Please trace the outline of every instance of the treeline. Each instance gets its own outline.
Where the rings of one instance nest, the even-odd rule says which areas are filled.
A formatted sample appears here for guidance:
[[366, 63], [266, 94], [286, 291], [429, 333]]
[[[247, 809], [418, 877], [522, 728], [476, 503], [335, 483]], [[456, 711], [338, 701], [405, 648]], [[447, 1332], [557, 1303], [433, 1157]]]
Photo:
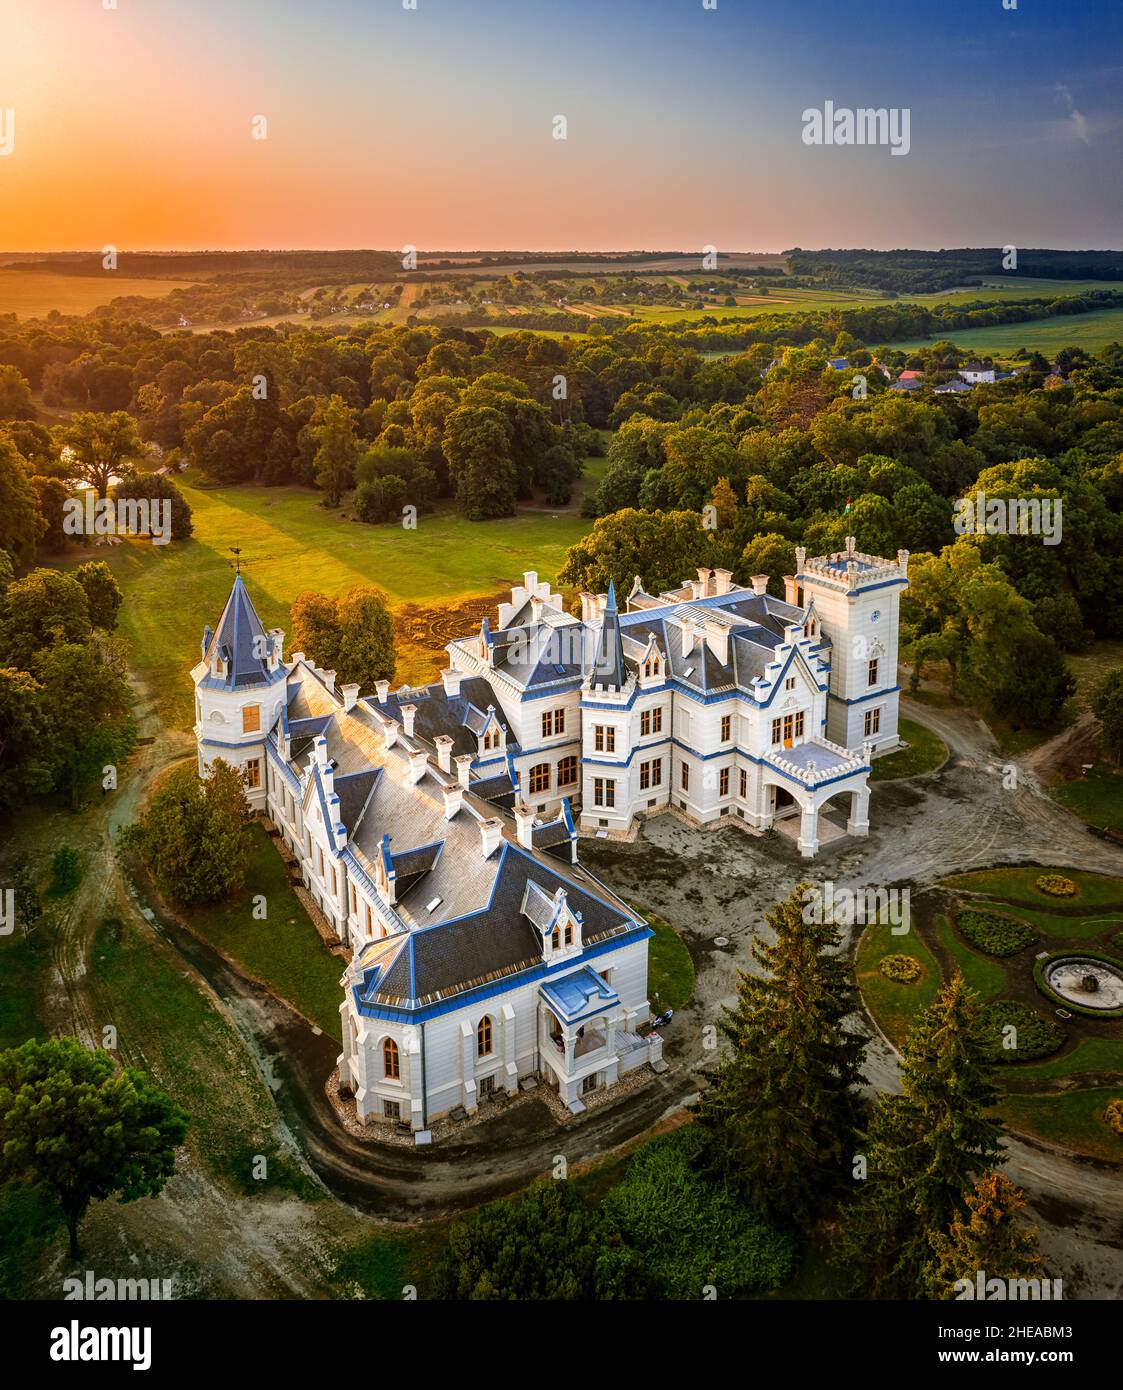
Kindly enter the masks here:
[[[954, 694], [1035, 728], [1055, 726], [1074, 687], [1063, 657], [1099, 638], [1123, 635], [1123, 349], [1115, 345], [1092, 357], [1072, 349], [1065, 355], [1069, 384], [1044, 390], [1042, 371], [962, 396], [917, 397], [881, 390], [856, 401], [846, 386], [855, 373], [825, 372], [822, 358], [805, 349], [788, 349], [758, 392], [741, 404], [689, 408], [671, 420], [638, 413], [622, 423], [608, 450], [608, 469], [586, 509], [599, 518], [590, 533], [571, 548], [558, 580], [577, 589], [603, 593], [610, 579], [625, 594], [638, 573], [651, 593], [677, 585], [699, 565], [728, 567], [742, 584], [756, 573], [770, 574], [773, 593], [782, 594], [781, 575], [794, 572], [797, 544], [814, 554], [840, 550], [852, 534], [860, 550], [890, 558], [903, 548], [915, 555], [902, 614], [905, 654], [917, 683], [928, 663], [947, 663]], [[1043, 544], [1043, 537], [957, 530], [959, 498], [976, 505], [980, 493], [987, 499], [1033, 499], [1059, 509], [1062, 544]]]
[[875, 251], [862, 249], [809, 251], [798, 249], [788, 253], [791, 274], [814, 277], [825, 284], [860, 285], [901, 293], [932, 292], [978, 282], [979, 278], [1018, 276], [1061, 279], [1123, 280], [1123, 251], [1070, 251], [1018, 248], [1015, 268], [1004, 265], [1004, 247], [932, 251], [916, 250]]

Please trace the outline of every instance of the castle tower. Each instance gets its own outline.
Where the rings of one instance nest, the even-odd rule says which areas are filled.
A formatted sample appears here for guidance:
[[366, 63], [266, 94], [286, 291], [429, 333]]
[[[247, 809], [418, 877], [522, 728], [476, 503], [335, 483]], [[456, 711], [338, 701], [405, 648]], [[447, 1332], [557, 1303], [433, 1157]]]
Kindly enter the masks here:
[[201, 647], [201, 659], [191, 672], [195, 687], [198, 770], [201, 777], [218, 757], [246, 772], [246, 793], [252, 809], [263, 809], [266, 798], [265, 741], [286, 702], [287, 669], [283, 661], [283, 633], [279, 628], [266, 633], [238, 573], [216, 629], [205, 627]]
[[851, 750], [870, 743], [876, 756], [898, 745], [898, 685], [899, 597], [908, 584], [908, 551], [898, 551], [896, 562], [856, 551], [854, 537], [847, 537], [845, 551], [808, 559], [803, 547], [797, 547], [797, 574], [785, 577], [786, 600], [803, 609], [813, 604], [824, 634], [831, 642], [826, 738]]

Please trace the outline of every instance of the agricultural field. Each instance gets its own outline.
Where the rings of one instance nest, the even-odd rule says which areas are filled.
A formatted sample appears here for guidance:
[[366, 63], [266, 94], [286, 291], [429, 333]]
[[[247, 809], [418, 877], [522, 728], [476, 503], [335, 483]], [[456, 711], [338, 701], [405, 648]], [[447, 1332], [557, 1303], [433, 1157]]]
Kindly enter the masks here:
[[[149, 688], [162, 721], [173, 728], [189, 728], [194, 720], [188, 671], [198, 658], [203, 626], [217, 622], [232, 582], [230, 545], [242, 547], [245, 581], [266, 627], [290, 628], [289, 609], [298, 592], [308, 588], [337, 595], [356, 584], [376, 584], [387, 593], [398, 621], [398, 681], [416, 684], [433, 679], [444, 662], [443, 644], [479, 623], [525, 570], [536, 567], [542, 578], [554, 579], [567, 550], [591, 525], [574, 512], [523, 511], [516, 517], [476, 524], [446, 510], [420, 517], [416, 530], [360, 524], [318, 505], [316, 493], [296, 487], [201, 488], [191, 476], [178, 481], [193, 511], [194, 537], [162, 547], [135, 540], [96, 553], [110, 565], [124, 594], [122, 633], [131, 642], [133, 668]], [[89, 555], [78, 551], [63, 563], [75, 566]]]
[[[946, 336], [961, 349], [996, 355], [1014, 361], [1021, 348], [1040, 350], [1047, 358], [1065, 346], [1079, 346], [1092, 353], [1114, 342], [1123, 342], [1123, 306], [1077, 315], [1063, 315], [1017, 323], [950, 331]], [[882, 345], [889, 350], [911, 351], [929, 347], [935, 338], [920, 338]]]
[[193, 281], [119, 277], [112, 273], [90, 277], [56, 274], [48, 271], [16, 269], [0, 271], [0, 315], [14, 313], [18, 319], [43, 318], [52, 310], [67, 315], [83, 315], [123, 295], [160, 299], [175, 290], [189, 287]]

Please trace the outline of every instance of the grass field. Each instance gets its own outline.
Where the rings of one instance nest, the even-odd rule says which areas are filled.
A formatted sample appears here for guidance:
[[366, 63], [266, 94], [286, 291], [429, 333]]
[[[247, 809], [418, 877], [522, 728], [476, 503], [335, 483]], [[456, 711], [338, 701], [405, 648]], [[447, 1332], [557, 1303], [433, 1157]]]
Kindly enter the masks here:
[[[1043, 319], [971, 329], [953, 330], [939, 336], [947, 338], [960, 348], [1006, 356], [1014, 355], [1021, 347], [1040, 350], [1047, 358], [1065, 346], [1079, 346], [1089, 351], [1095, 351], [1113, 342], [1123, 342], [1123, 306], [1077, 315], [1055, 316]], [[930, 346], [937, 338], [933, 337], [898, 341], [883, 346], [887, 350], [909, 351]]]
[[1053, 787], [1051, 793], [1057, 801], [1085, 821], [1099, 827], [1123, 830], [1123, 772], [1098, 761], [1084, 777], [1061, 783]]
[[121, 277], [111, 271], [98, 276], [81, 277], [34, 270], [0, 270], [0, 314], [13, 313], [20, 319], [45, 317], [53, 308], [63, 314], [82, 315], [121, 296], [140, 296], [148, 298], [162, 298], [176, 289], [185, 288], [196, 282], [188, 281]]
[[[881, 1028], [896, 1046], [900, 1047], [919, 1013], [934, 1000], [941, 981], [940, 969], [935, 957], [916, 931], [893, 936], [888, 925], [870, 924], [864, 931], [858, 946], [855, 963], [856, 978], [862, 995]], [[911, 956], [920, 964], [923, 973], [916, 981], [909, 983], [893, 982], [882, 974], [879, 967], [884, 957], [896, 954]]]
[[908, 719], [900, 718], [899, 723], [900, 736], [910, 745], [907, 749], [876, 759], [873, 763], [869, 781], [876, 782], [909, 777], [932, 771], [941, 766], [948, 756], [947, 747], [937, 735], [926, 727]]
[[[147, 683], [163, 723], [187, 728], [193, 723], [193, 696], [188, 671], [199, 658], [203, 626], [216, 624], [232, 584], [229, 545], [242, 547], [245, 582], [266, 628], [291, 629], [290, 606], [296, 595], [307, 588], [337, 595], [356, 584], [377, 584], [399, 611], [407, 605], [428, 633], [427, 607], [499, 594], [532, 568], [552, 581], [568, 549], [591, 525], [573, 513], [523, 512], [513, 518], [475, 524], [449, 512], [420, 516], [416, 530], [359, 524], [319, 506], [316, 493], [295, 487], [202, 489], [181, 480], [182, 489], [193, 510], [194, 537], [159, 548], [138, 540], [95, 552], [111, 566], [124, 594], [121, 631], [131, 644], [133, 668]], [[399, 641], [397, 680], [415, 684], [436, 678], [450, 634]], [[77, 565], [90, 555], [77, 551], [63, 563]]]
[[[245, 888], [230, 899], [212, 907], [190, 909], [185, 915], [193, 931], [287, 1001], [330, 1036], [341, 1039], [339, 980], [344, 964], [324, 947], [290, 885], [287, 867], [260, 824], [249, 825], [251, 848]], [[260, 895], [264, 897], [267, 917], [258, 921], [253, 914], [254, 898]]]

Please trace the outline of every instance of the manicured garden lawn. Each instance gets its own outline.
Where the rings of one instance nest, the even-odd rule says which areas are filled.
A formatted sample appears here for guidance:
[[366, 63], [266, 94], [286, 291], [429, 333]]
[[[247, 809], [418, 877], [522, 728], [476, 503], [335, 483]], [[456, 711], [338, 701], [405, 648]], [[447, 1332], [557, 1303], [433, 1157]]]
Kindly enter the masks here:
[[999, 962], [977, 953], [960, 938], [945, 917], [941, 915], [936, 919], [935, 934], [939, 942], [952, 956], [971, 988], [977, 991], [985, 1001], [1004, 994], [1006, 987], [1006, 972]]
[[910, 746], [906, 749], [874, 760], [870, 776], [871, 782], [905, 778], [932, 771], [940, 766], [946, 760], [948, 752], [946, 745], [933, 731], [911, 720], [902, 718], [899, 722], [899, 734]]
[[[860, 990], [878, 1024], [896, 1046], [900, 1046], [919, 1013], [934, 1000], [942, 979], [937, 960], [915, 930], [896, 937], [888, 925], [872, 924], [867, 926], [858, 945], [855, 968]], [[909, 955], [919, 962], [922, 970], [921, 978], [911, 983], [900, 983], [889, 980], [879, 970], [880, 963], [885, 956], [895, 954]]]
[[1084, 777], [1059, 783], [1051, 789], [1054, 799], [1085, 821], [1098, 827], [1123, 830], [1123, 771], [1113, 769], [1103, 762], [1097, 762]]
[[[188, 671], [199, 658], [203, 626], [216, 626], [232, 582], [230, 546], [241, 546], [245, 582], [266, 628], [291, 630], [290, 605], [305, 588], [338, 595], [355, 584], [377, 584], [393, 603], [441, 606], [464, 598], [494, 595], [516, 583], [528, 568], [553, 581], [568, 549], [592, 524], [575, 513], [526, 512], [511, 518], [473, 524], [448, 511], [420, 517], [415, 531], [395, 525], [370, 526], [344, 519], [341, 512], [320, 508], [315, 491], [294, 487], [243, 486], [203, 490], [190, 478], [178, 482], [193, 510], [194, 534], [190, 540], [159, 547], [138, 541], [96, 551], [112, 568], [125, 597], [120, 631], [130, 642], [133, 666], [148, 685], [161, 719], [172, 727], [188, 728], [193, 720], [193, 696]], [[443, 661], [444, 635], [424, 649], [400, 652], [396, 680], [415, 684], [434, 679]], [[89, 554], [78, 551], [65, 563], [80, 564]]]
[[1119, 1087], [1081, 1090], [1045, 1095], [1008, 1095], [1000, 1102], [999, 1111], [1003, 1118], [1012, 1128], [1034, 1134], [1064, 1147], [1072, 1147], [1105, 1159], [1123, 1160], [1123, 1136], [1116, 1136], [1100, 1118], [1108, 1101], [1123, 1094], [1123, 1083]]
[[679, 1010], [687, 1003], [693, 991], [695, 979], [694, 967], [689, 951], [673, 928], [663, 919], [639, 906], [637, 910], [643, 915], [655, 933], [649, 944], [648, 971], [648, 993], [653, 1013], [663, 1013], [669, 1008]]
[[[245, 888], [229, 902], [210, 907], [190, 909], [185, 915], [193, 931], [291, 1004], [332, 1038], [341, 1039], [339, 1007], [343, 997], [339, 982], [345, 965], [340, 957], [333, 956], [322, 943], [290, 885], [287, 867], [262, 827], [256, 823], [249, 826], [252, 848]], [[264, 894], [267, 914], [263, 921], [253, 917], [253, 898]]]
[[1118, 1071], [1123, 1076], [1123, 1041], [1109, 1038], [1088, 1038], [1082, 1040], [1072, 1052], [1059, 1058], [1019, 1066], [1011, 1074], [1020, 1080], [1028, 1078], [1032, 1079], [1071, 1075], [1087, 1072]]
[[1029, 866], [982, 871], [954, 876], [946, 881], [950, 887], [985, 893], [997, 899], [1010, 899], [1041, 904], [1041, 912], [1049, 913], [1050, 908], [1071, 906], [1077, 904], [1091, 907], [1123, 904], [1123, 881], [1103, 875], [1066, 869], [1055, 871], [1077, 883], [1078, 891], [1075, 896], [1059, 897], [1047, 894], [1036, 887], [1036, 879], [1050, 870]]

